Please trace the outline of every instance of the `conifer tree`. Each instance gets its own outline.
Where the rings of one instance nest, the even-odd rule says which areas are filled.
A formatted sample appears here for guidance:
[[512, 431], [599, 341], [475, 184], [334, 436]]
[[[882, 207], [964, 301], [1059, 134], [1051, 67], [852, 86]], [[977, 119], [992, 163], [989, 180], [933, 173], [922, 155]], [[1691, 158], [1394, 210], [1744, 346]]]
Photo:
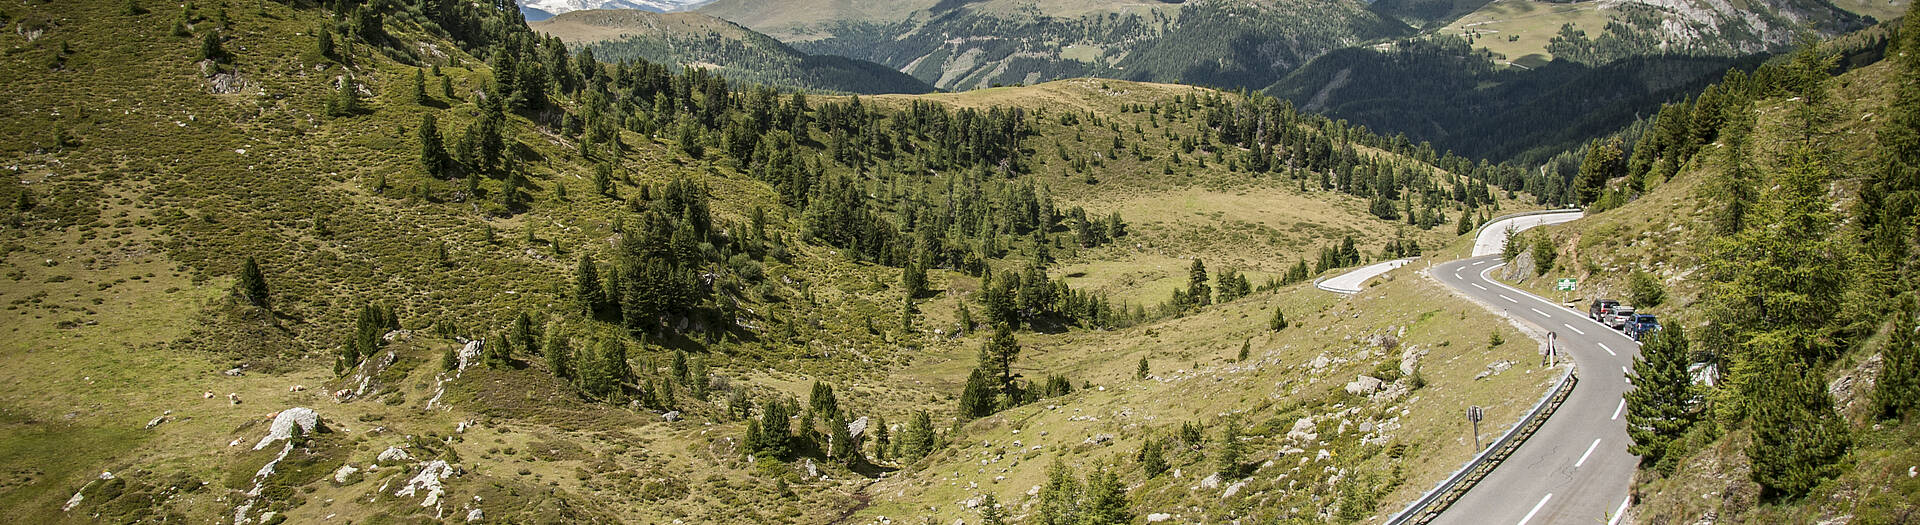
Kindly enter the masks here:
[[924, 410], [915, 411], [915, 415], [902, 435], [901, 442], [901, 457], [909, 462], [915, 461], [928, 455], [933, 451], [934, 443], [934, 429], [932, 425], [930, 414]]
[[1148, 377], [1149, 373], [1149, 365], [1147, 357], [1142, 357], [1138, 363], [1136, 371], [1136, 379], [1144, 379]]
[[315, 33], [317, 38], [315, 52], [319, 57], [330, 59], [335, 57], [335, 42], [331, 31], [323, 28], [316, 28]]
[[791, 428], [786, 406], [776, 400], [768, 400], [763, 404], [760, 422], [760, 443], [755, 447], [757, 454], [769, 457], [782, 458], [788, 455], [791, 436]]
[[[1771, 500], [1789, 500], [1801, 497], [1822, 481], [1837, 476], [1841, 470], [1839, 463], [1852, 443], [1845, 419], [1836, 413], [1825, 389], [1802, 364], [1778, 358], [1773, 365], [1763, 368], [1754, 387], [1763, 393], [1751, 404], [1753, 440], [1746, 453], [1752, 463], [1751, 479], [1762, 487], [1762, 497]], [[1769, 348], [1769, 355], [1793, 355], [1800, 350], [1791, 348]], [[1786, 346], [1779, 341], [1770, 340], [1760, 344]]]
[[1114, 471], [1104, 467], [1087, 475], [1083, 503], [1080, 510], [1080, 524], [1122, 524], [1131, 523], [1133, 519], [1126, 495], [1126, 488]]
[[226, 63], [230, 58], [222, 45], [219, 37], [215, 31], [207, 31], [204, 35], [196, 56], [196, 61], [212, 61], [216, 63]]
[[511, 343], [512, 349], [516, 349], [526, 354], [533, 355], [539, 355], [540, 351], [532, 325], [532, 321], [529, 315], [524, 311], [519, 311], [513, 322], [511, 332]]
[[427, 94], [425, 84], [425, 75], [423, 70], [416, 68], [413, 77], [411, 85], [410, 94], [411, 101], [416, 104], [423, 105], [427, 104], [431, 100]]
[[1290, 325], [1283, 311], [1276, 307], [1273, 314], [1269, 322], [1269, 328], [1273, 331], [1280, 331], [1285, 329]]
[[1012, 366], [1021, 351], [1019, 344], [1012, 333], [1011, 328], [1005, 325], [997, 326], [993, 335], [982, 348], [981, 353], [982, 360], [981, 365], [988, 373], [999, 393], [1014, 399], [1018, 398], [1015, 379], [1019, 376], [1013, 372]]
[[1591, 142], [1575, 181], [1575, 190], [1578, 200], [1578, 204], [1585, 205], [1597, 202], [1611, 179], [1626, 175], [1626, 165], [1621, 138], [1615, 137], [1604, 142], [1597, 140]]
[[1004, 525], [1006, 521], [996, 496], [991, 492], [989, 492], [982, 497], [980, 505], [980, 520], [981, 525]]
[[550, 323], [546, 330], [546, 341], [544, 345], [544, 353], [549, 372], [558, 378], [569, 379], [574, 377], [572, 353], [570, 338], [556, 323]]
[[421, 151], [420, 158], [422, 166], [429, 176], [439, 178], [447, 176], [451, 171], [451, 160], [445, 147], [444, 141], [438, 130], [437, 119], [430, 113], [423, 116], [417, 131], [418, 139], [421, 145]]
[[871, 424], [874, 446], [874, 458], [878, 461], [886, 461], [887, 457], [887, 448], [891, 440], [890, 434], [890, 430], [887, 425], [886, 419], [880, 415], [875, 415], [872, 420]]
[[1218, 471], [1221, 476], [1226, 479], [1236, 479], [1240, 477], [1242, 470], [1240, 463], [1243, 455], [1244, 445], [1240, 442], [1238, 424], [1230, 421], [1225, 423], [1221, 438], [1221, 445], [1217, 453]]
[[458, 357], [457, 352], [453, 347], [448, 347], [443, 352], [441, 356], [441, 365], [444, 371], [455, 371], [458, 367]]
[[605, 290], [599, 279], [597, 265], [589, 254], [583, 250], [576, 266], [574, 285], [574, 293], [576, 310], [589, 317], [597, 318], [607, 310], [607, 301], [605, 295]]
[[261, 269], [254, 257], [249, 256], [244, 261], [241, 267], [237, 283], [237, 287], [242, 297], [246, 299], [252, 305], [263, 308], [270, 308], [268, 286]]
[[676, 349], [673, 355], [670, 367], [670, 372], [674, 381], [679, 384], [686, 384], [689, 380], [689, 366], [687, 356], [684, 350]]
[[1916, 315], [1920, 315], [1920, 304], [1911, 293], [1902, 297], [1900, 308], [1895, 312], [1894, 321], [1888, 339], [1882, 351], [1884, 366], [1876, 383], [1873, 397], [1879, 417], [1898, 420], [1906, 420], [1916, 414], [1916, 407], [1920, 407], [1920, 344], [1916, 343]]
[[1161, 440], [1156, 437], [1149, 436], [1135, 456], [1146, 478], [1152, 478], [1166, 471], [1169, 466], [1164, 458], [1164, 445]]
[[339, 78], [338, 84], [334, 93], [328, 104], [328, 112], [330, 116], [340, 117], [356, 115], [363, 110], [359, 94], [354, 81], [350, 74]]
[[706, 400], [709, 394], [710, 375], [705, 357], [692, 359], [689, 371], [689, 377], [687, 381], [690, 393], [694, 398], [702, 401]]
[[1037, 495], [1038, 501], [1035, 505], [1029, 523], [1036, 525], [1079, 525], [1079, 502], [1081, 494], [1081, 486], [1070, 467], [1057, 458], [1047, 469], [1047, 480], [1041, 487]]
[[1185, 293], [1190, 306], [1205, 306], [1211, 303], [1212, 291], [1207, 284], [1207, 272], [1202, 260], [1196, 257], [1190, 266], [1188, 287]]
[[1691, 362], [1688, 341], [1680, 325], [1676, 324], [1646, 336], [1639, 356], [1634, 358], [1633, 374], [1628, 377], [1634, 388], [1625, 394], [1628, 433], [1633, 441], [1627, 451], [1641, 457], [1642, 464], [1652, 466], [1669, 473], [1674, 465], [1668, 454], [1672, 442], [1681, 438], [1700, 417], [1701, 392], [1694, 386], [1688, 368]]

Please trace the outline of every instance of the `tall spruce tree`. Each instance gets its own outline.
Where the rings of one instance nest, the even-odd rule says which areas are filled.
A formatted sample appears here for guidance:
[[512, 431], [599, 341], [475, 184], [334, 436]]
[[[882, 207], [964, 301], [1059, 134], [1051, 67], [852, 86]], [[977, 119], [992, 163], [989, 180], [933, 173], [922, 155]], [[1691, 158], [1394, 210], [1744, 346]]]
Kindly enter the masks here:
[[[1846, 420], [1836, 412], [1824, 387], [1805, 365], [1790, 357], [1773, 359], [1772, 366], [1764, 367], [1752, 388], [1759, 394], [1751, 406], [1753, 437], [1747, 453], [1752, 464], [1751, 479], [1762, 487], [1762, 498], [1777, 501], [1799, 499], [1821, 482], [1836, 476], [1843, 470], [1840, 464], [1852, 442]], [[1785, 338], [1771, 337], [1758, 344], [1768, 349], [1767, 355], [1792, 356], [1804, 350], [1787, 347], [1793, 344]]]
[[599, 278], [597, 265], [589, 253], [583, 251], [576, 266], [574, 282], [574, 291], [575, 305], [578, 312], [591, 318], [597, 318], [607, 312], [608, 306], [605, 289]]
[[550, 323], [546, 330], [546, 341], [544, 345], [544, 355], [550, 373], [559, 378], [568, 379], [574, 377], [571, 343], [570, 339], [557, 323]]
[[254, 257], [249, 256], [244, 261], [241, 267], [236, 285], [240, 295], [252, 305], [263, 308], [271, 308], [269, 288], [261, 269]]
[[1205, 306], [1211, 303], [1212, 290], [1207, 284], [1207, 270], [1201, 259], [1196, 257], [1190, 266], [1188, 286], [1186, 292], [1186, 296], [1191, 306]]
[[1081, 486], [1070, 467], [1057, 458], [1047, 469], [1047, 479], [1038, 492], [1035, 506], [1029, 522], [1035, 525], [1079, 525]]
[[1916, 316], [1920, 316], [1920, 302], [1910, 293], [1902, 297], [1900, 308], [1896, 311], [1893, 324], [1887, 341], [1882, 351], [1884, 365], [1875, 386], [1873, 397], [1879, 417], [1900, 420], [1905, 420], [1917, 414], [1916, 407], [1920, 407], [1920, 344], [1916, 340]]
[[1112, 469], [1103, 467], [1086, 475], [1084, 496], [1080, 514], [1080, 524], [1130, 524], [1134, 518], [1129, 508], [1125, 486]]
[[422, 120], [416, 132], [421, 146], [420, 160], [423, 168], [429, 176], [436, 178], [443, 178], [451, 175], [451, 159], [446, 149], [444, 141], [438, 129], [437, 119], [431, 114], [422, 115]]
[[1634, 359], [1633, 374], [1628, 378], [1634, 388], [1625, 394], [1627, 429], [1633, 443], [1627, 451], [1641, 457], [1641, 464], [1655, 466], [1662, 471], [1670, 473], [1674, 464], [1668, 454], [1672, 442], [1682, 437], [1700, 417], [1701, 391], [1694, 386], [1688, 367], [1691, 363], [1687, 339], [1680, 325], [1675, 324], [1647, 336], [1638, 357]]

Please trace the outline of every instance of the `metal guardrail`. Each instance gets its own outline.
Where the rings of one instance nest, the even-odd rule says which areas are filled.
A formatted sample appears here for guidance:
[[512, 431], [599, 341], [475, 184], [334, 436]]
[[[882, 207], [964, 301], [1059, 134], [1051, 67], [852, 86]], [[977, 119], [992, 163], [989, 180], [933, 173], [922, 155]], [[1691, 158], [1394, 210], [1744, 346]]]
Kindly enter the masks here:
[[1498, 440], [1417, 500], [1388, 520], [1386, 525], [1425, 524], [1436, 518], [1457, 499], [1487, 475], [1534, 433], [1571, 393], [1578, 380], [1576, 369], [1569, 363], [1567, 373], [1539, 400], [1525, 417]]

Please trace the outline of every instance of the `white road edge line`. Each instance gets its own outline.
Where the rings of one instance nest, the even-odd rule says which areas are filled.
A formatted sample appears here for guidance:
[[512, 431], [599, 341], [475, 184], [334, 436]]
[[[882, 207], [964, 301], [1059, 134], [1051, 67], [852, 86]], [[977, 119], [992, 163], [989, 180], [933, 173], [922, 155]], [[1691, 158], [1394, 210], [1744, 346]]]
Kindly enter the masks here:
[[1530, 521], [1537, 513], [1551, 498], [1552, 494], [1548, 493], [1533, 507], [1531, 511], [1524, 516], [1518, 523], [1517, 525], [1524, 525]]
[[1597, 447], [1597, 446], [1601, 441], [1601, 439], [1596, 438], [1586, 451], [1574, 465], [1575, 469], [1581, 467], [1591, 454]]
[[1623, 398], [1610, 419], [1611, 420], [1617, 420], [1622, 412], [1624, 408], [1625, 404], [1625, 399]]
[[1621, 519], [1631, 500], [1631, 495], [1629, 497], [1623, 500], [1607, 523], [1607, 525], [1616, 525]]
[[1581, 335], [1586, 335], [1585, 332], [1567, 323], [1563, 323], [1563, 327], [1564, 326], [1577, 333]]
[[1468, 283], [1475, 287], [1483, 291], [1488, 291], [1488, 288], [1477, 283]]
[[1617, 354], [1609, 347], [1603, 343], [1597, 343], [1599, 347], [1600, 347], [1610, 355], [1617, 356]]

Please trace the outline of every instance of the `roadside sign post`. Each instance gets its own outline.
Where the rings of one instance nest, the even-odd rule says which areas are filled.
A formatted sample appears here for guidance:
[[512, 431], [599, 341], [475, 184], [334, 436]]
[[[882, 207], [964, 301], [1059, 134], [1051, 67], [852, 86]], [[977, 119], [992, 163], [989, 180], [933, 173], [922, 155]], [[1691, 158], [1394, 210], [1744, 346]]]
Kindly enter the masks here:
[[[1577, 278], [1561, 278], [1556, 281], [1555, 290], [1563, 292], [1574, 292], [1577, 288]], [[1568, 295], [1563, 293], [1563, 299], [1566, 299]], [[1563, 300], [1563, 303], [1568, 301], [1567, 300]]]
[[1543, 357], [1543, 362], [1544, 366], [1551, 368], [1555, 363], [1557, 356], [1557, 333], [1549, 331], [1547, 345], [1542, 351]]
[[1475, 450], [1477, 454], [1481, 450], [1480, 435], [1478, 428], [1478, 424], [1484, 417], [1482, 406], [1474, 405], [1469, 407], [1467, 413], [1467, 417], [1472, 424], [1475, 444]]

